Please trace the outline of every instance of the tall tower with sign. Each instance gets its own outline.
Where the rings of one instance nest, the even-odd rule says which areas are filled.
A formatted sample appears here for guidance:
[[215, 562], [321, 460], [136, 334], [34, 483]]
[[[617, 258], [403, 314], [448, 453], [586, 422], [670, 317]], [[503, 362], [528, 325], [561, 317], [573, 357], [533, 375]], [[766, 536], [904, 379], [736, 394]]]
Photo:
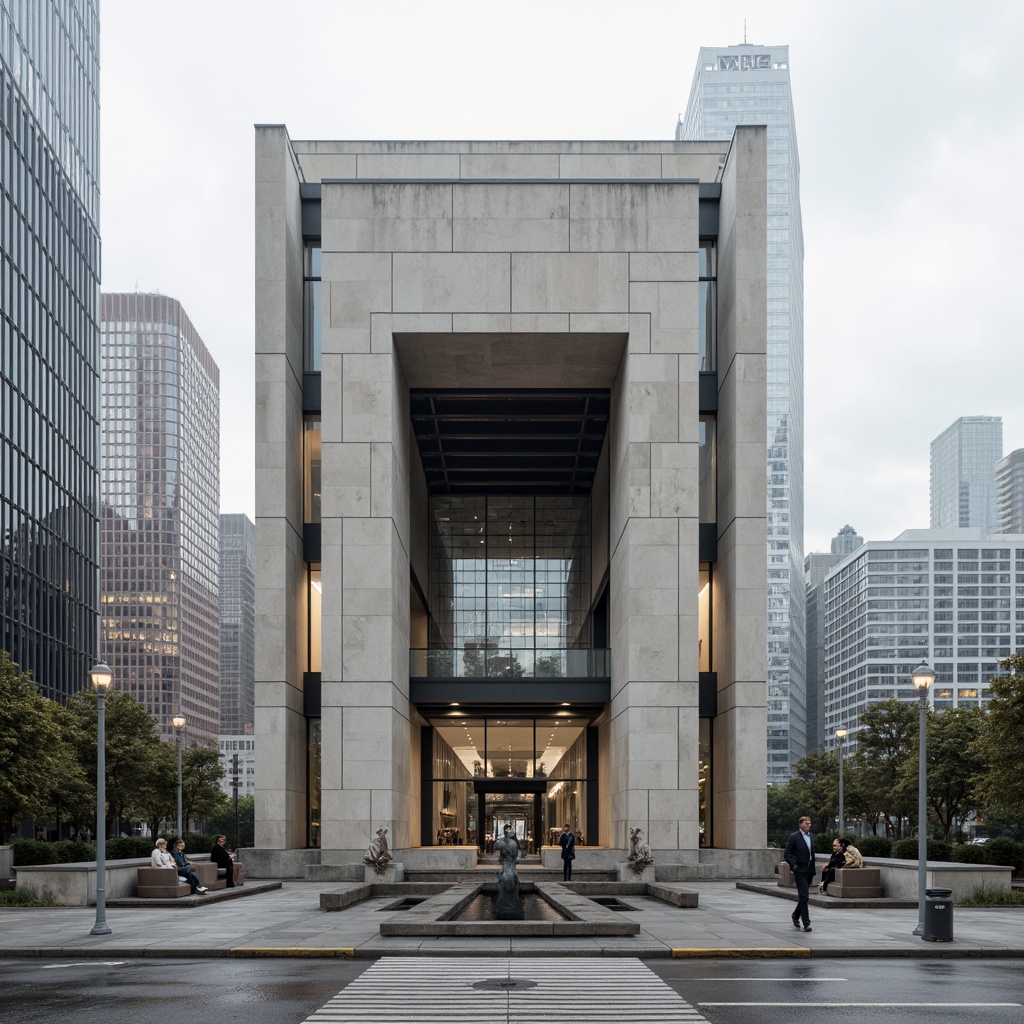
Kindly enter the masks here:
[[745, 44], [721, 48], [703, 47], [700, 51], [687, 106], [676, 127], [676, 140], [721, 140], [731, 138], [736, 125], [767, 124], [768, 140], [767, 173], [767, 305], [768, 397], [766, 430], [767, 488], [767, 578], [768, 782], [785, 782], [792, 762], [806, 752], [806, 722], [803, 552], [803, 241], [799, 188], [799, 162], [791, 88], [788, 47]]

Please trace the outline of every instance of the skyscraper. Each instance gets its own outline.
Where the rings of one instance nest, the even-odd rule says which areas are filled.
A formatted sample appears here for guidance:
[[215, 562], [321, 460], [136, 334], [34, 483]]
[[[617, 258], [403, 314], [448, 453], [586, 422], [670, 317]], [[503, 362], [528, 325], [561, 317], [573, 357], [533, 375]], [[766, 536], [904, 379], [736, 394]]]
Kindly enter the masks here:
[[163, 735], [173, 735], [170, 719], [179, 709], [186, 717], [189, 734], [216, 741], [220, 726], [219, 685], [219, 369], [178, 301], [160, 294], [103, 294], [102, 299], [102, 571], [103, 589], [102, 653], [113, 671], [115, 687], [132, 692], [156, 717]]
[[98, 591], [97, 515], [99, 410], [98, 300], [99, 288], [99, 3], [87, 0], [75, 4], [40, 0], [32, 3], [0, 3], [0, 420], [0, 641], [16, 663], [32, 674], [42, 694], [60, 701], [88, 685], [88, 670], [97, 657]]
[[766, 434], [768, 486], [767, 502], [768, 632], [768, 781], [780, 782], [788, 778], [791, 761], [803, 755], [806, 748], [806, 707], [803, 560], [803, 242], [799, 184], [799, 160], [789, 70], [788, 47], [745, 44], [721, 48], [701, 47], [687, 106], [676, 127], [676, 140], [729, 140], [736, 125], [765, 124], [768, 132], [767, 197], [767, 304], [768, 396]]
[[996, 416], [960, 417], [932, 441], [930, 456], [930, 526], [937, 529], [976, 527], [988, 533], [995, 532], [997, 525], [995, 467], [1002, 457], [1002, 420]]
[[255, 651], [255, 563], [254, 524], [243, 514], [222, 514], [220, 518], [220, 728], [221, 735], [241, 735], [252, 730], [254, 719]]
[[1024, 449], [1016, 449], [996, 464], [997, 500], [997, 528], [1000, 533], [1024, 533]]
[[807, 750], [813, 750], [832, 740], [824, 733], [824, 613], [823, 584], [828, 572], [865, 542], [850, 525], [845, 525], [832, 540], [830, 553], [812, 552], [805, 557], [806, 666]]

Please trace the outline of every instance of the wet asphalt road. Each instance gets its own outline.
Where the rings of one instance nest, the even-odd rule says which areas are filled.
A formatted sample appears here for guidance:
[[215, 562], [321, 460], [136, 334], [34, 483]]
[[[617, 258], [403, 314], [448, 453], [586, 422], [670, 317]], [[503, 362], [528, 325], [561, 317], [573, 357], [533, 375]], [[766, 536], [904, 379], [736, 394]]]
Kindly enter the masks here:
[[[645, 964], [712, 1024], [785, 1024], [894, 1021], [904, 1024], [1020, 1024], [1024, 1019], [1024, 963], [1019, 960], [740, 960], [650, 961]], [[248, 1024], [299, 1024], [370, 966], [372, 961], [280, 959], [187, 959], [67, 960], [0, 959], [0, 1021], [33, 1024], [144, 1024], [155, 1021], [191, 1024], [244, 1021]], [[552, 1007], [552, 1019], [571, 1019], [572, 958], [563, 960], [568, 998], [562, 1008]], [[614, 973], [614, 960], [608, 962], [610, 975]]]

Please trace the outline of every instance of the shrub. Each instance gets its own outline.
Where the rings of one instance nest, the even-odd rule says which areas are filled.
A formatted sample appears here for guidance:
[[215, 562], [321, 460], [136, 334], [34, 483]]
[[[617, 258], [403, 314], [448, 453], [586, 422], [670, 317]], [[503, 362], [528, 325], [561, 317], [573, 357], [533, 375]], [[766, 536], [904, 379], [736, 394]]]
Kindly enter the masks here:
[[130, 859], [150, 856], [154, 843], [150, 837], [133, 837], [120, 837], [108, 839], [106, 843], [106, 859]]
[[56, 844], [32, 839], [14, 839], [11, 844], [13, 851], [13, 862], [15, 866], [51, 864], [57, 863], [57, 857]]
[[[896, 841], [893, 847], [893, 856], [899, 859], [918, 860], [918, 838], [906, 838]], [[932, 861], [949, 861], [951, 857], [951, 845], [942, 840], [928, 839], [927, 841], [927, 860]]]
[[874, 835], [861, 838], [856, 844], [863, 856], [889, 858], [893, 857], [893, 841], [887, 837]]
[[94, 846], [77, 840], [61, 840], [50, 844], [56, 849], [56, 863], [74, 863], [86, 861], [94, 861], [96, 857], [96, 850]]
[[986, 856], [983, 846], [966, 843], [954, 845], [951, 851], [952, 860], [957, 863], [976, 864], [986, 863]]
[[990, 840], [979, 848], [984, 851], [985, 862], [994, 865], [1012, 865], [1015, 875], [1020, 875], [1024, 870], [1024, 843], [1003, 837], [998, 837]]
[[1024, 907], [1024, 891], [1005, 888], [990, 888], [976, 887], [968, 897], [962, 897], [955, 905], [963, 907]]
[[12, 890], [6, 890], [0, 891], [0, 907], [50, 907], [54, 905], [52, 898], [46, 895], [39, 895], [33, 887], [25, 887]]
[[830, 830], [829, 832], [815, 833], [814, 840], [815, 850], [816, 854], [820, 854], [831, 855], [832, 844], [839, 834]]

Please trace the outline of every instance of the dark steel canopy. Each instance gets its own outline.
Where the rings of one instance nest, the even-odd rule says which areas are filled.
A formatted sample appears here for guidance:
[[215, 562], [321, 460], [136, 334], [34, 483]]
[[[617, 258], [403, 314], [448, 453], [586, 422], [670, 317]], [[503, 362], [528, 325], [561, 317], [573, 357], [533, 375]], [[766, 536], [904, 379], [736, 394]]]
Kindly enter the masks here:
[[589, 495], [609, 420], [610, 393], [607, 389], [411, 389], [411, 417], [430, 494]]

